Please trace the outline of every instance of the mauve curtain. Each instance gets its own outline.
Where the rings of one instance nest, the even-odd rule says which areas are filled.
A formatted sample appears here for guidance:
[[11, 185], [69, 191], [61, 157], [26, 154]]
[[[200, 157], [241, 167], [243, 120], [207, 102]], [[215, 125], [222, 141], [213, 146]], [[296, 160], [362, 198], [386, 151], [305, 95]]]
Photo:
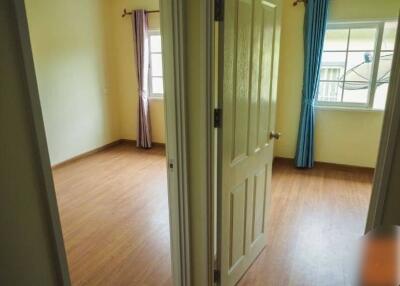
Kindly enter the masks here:
[[315, 118], [314, 103], [318, 92], [320, 68], [327, 20], [328, 0], [307, 0], [304, 27], [304, 48], [305, 54], [302, 99], [302, 104], [299, 127], [295, 161], [296, 167], [301, 168], [312, 168], [314, 164], [314, 138]]
[[151, 139], [151, 126], [149, 112], [148, 89], [149, 58], [148, 45], [148, 25], [147, 16], [144, 10], [135, 10], [132, 14], [132, 18], [133, 30], [135, 31], [136, 47], [137, 76], [138, 82], [138, 121], [137, 142], [137, 146], [143, 148], [151, 148], [152, 144]]

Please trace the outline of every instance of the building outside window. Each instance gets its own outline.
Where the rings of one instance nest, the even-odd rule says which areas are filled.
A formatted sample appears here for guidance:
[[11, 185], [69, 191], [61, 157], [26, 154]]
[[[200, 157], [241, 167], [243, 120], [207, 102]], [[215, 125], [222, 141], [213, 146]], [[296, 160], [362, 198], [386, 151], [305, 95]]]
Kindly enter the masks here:
[[385, 106], [393, 57], [397, 24], [396, 20], [387, 22], [375, 22], [330, 24], [327, 28], [321, 65], [319, 91], [316, 104], [318, 106], [342, 107], [383, 110]]

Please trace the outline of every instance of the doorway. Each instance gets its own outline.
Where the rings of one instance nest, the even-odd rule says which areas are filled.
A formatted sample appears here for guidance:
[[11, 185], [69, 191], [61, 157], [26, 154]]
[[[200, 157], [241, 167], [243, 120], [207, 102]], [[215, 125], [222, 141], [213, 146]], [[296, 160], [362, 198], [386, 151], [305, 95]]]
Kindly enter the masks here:
[[[331, 47], [332, 42], [339, 43], [337, 35], [332, 37], [332, 33], [341, 33], [347, 26], [347, 51], [324, 49], [319, 96], [316, 105], [316, 147], [317, 163], [312, 170], [296, 170], [294, 161], [302, 94], [303, 50], [294, 48], [303, 45], [304, 5], [293, 5], [293, 1], [262, 1], [266, 7], [258, 7], [256, 1], [225, 1], [225, 16], [219, 36], [224, 45], [219, 54], [224, 72], [224, 79], [219, 78], [221, 100], [218, 106], [224, 114], [220, 139], [219, 151], [229, 164], [220, 159], [217, 178], [221, 180], [216, 188], [219, 202], [217, 209], [219, 227], [217, 272], [221, 274], [220, 285], [324, 285], [328, 279], [336, 285], [343, 285], [355, 278], [353, 259], [356, 253], [352, 251], [364, 235], [371, 195], [384, 115], [385, 98], [389, 81], [380, 75], [388, 76], [394, 52], [397, 23], [397, 9], [389, 2], [386, 7], [376, 7], [371, 3], [370, 15], [348, 15], [348, 4], [341, 1], [331, 1], [332, 8], [328, 20], [327, 40], [325, 47]], [[254, 126], [259, 126], [251, 119], [261, 113], [251, 105], [260, 101], [263, 96], [268, 97], [269, 89], [257, 98], [251, 91], [257, 92], [257, 85], [249, 71], [257, 71], [252, 75], [260, 80], [258, 88], [262, 88], [263, 77], [258, 75], [258, 53], [265, 48], [261, 42], [260, 49], [253, 49], [251, 41], [258, 43], [257, 33], [258, 13], [264, 9], [263, 19], [278, 19], [272, 10], [276, 7], [283, 7], [282, 15], [279, 78], [277, 90], [277, 123], [269, 116], [263, 123], [271, 126], [258, 133], [264, 145], [258, 146], [252, 134]], [[265, 226], [267, 244], [256, 259], [251, 250], [257, 239], [257, 204], [263, 204], [264, 196], [257, 198], [259, 182], [264, 180], [262, 172], [257, 172], [247, 160], [261, 149], [267, 149], [268, 144], [273, 145], [272, 188], [267, 186], [266, 196], [271, 195], [270, 204], [265, 204], [268, 213]], [[348, 62], [345, 67], [338, 68], [338, 59], [332, 60], [332, 54], [347, 55]], [[273, 20], [265, 20], [266, 31], [273, 33]], [[270, 111], [274, 110], [276, 101], [265, 99]], [[377, 57], [372, 58], [364, 45], [370, 45]], [[369, 78], [362, 83], [355, 79], [355, 75]], [[356, 87], [346, 82], [345, 77], [358, 83]], [[268, 61], [264, 68], [267, 75], [269, 66], [274, 61]], [[378, 8], [384, 11], [379, 16], [373, 12]], [[356, 52], [352, 46], [356, 41], [359, 46]], [[242, 125], [242, 130], [235, 130], [236, 124]], [[332, 98], [341, 91], [340, 99]], [[266, 49], [268, 58], [273, 49]], [[346, 108], [338, 105], [351, 102]], [[354, 3], [356, 9], [362, 3]], [[388, 71], [379, 74], [379, 69]], [[365, 68], [365, 74], [358, 71]], [[271, 80], [272, 89], [275, 83]]]
[[[19, 2], [16, 9], [21, 25], [24, 55], [29, 60], [33, 53], [38, 80], [49, 151], [44, 143], [41, 147], [44, 163], [50, 155], [69, 266], [69, 272], [63, 264], [62, 274], [66, 282], [71, 278], [74, 285], [89, 283], [142, 283], [171, 285], [182, 281], [181, 261], [185, 244], [179, 231], [186, 229], [181, 222], [183, 203], [176, 198], [183, 188], [178, 183], [182, 173], [175, 169], [179, 161], [177, 155], [183, 145], [177, 135], [177, 124], [181, 121], [166, 111], [164, 120], [163, 109], [171, 110], [171, 106], [176, 106], [178, 95], [174, 91], [176, 82], [171, 80], [173, 72], [168, 73], [164, 82], [160, 84], [160, 69], [173, 70], [172, 66], [160, 59], [161, 51], [167, 62], [173, 61], [174, 55], [169, 39], [173, 37], [170, 21], [163, 26], [164, 34], [160, 37], [160, 18], [149, 22], [158, 25], [158, 29], [153, 26], [149, 34], [153, 50], [149, 54], [152, 63], [150, 108], [154, 111], [153, 148], [148, 150], [136, 148], [135, 128], [136, 112], [133, 102], [137, 91], [133, 83], [136, 78], [135, 68], [125, 76], [115, 76], [122, 70], [128, 70], [124, 55], [133, 60], [135, 54], [132, 21], [121, 16], [125, 12], [121, 3], [100, 1], [91, 1], [79, 4], [49, 1], [25, 1], [28, 23], [25, 22], [25, 8], [23, 2]], [[117, 33], [124, 41], [125, 46], [119, 43], [117, 56], [110, 42]], [[36, 79], [33, 79], [30, 91], [32, 97], [37, 103]], [[129, 93], [130, 98], [120, 105], [114, 96], [119, 93], [122, 98]], [[153, 6], [147, 9], [149, 14], [159, 12], [158, 1], [154, 1]], [[140, 261], [146, 267], [133, 267], [139, 271], [134, 273], [129, 265]], [[113, 274], [107, 273], [106, 269], [112, 269], [113, 264], [123, 272]], [[169, 133], [168, 140], [181, 145], [166, 145], [165, 133]], [[32, 50], [27, 39], [28, 25], [31, 32]], [[28, 76], [35, 75], [32, 65], [27, 65]], [[41, 114], [37, 110], [33, 115], [42, 123]], [[144, 9], [131, 3], [130, 9]], [[170, 5], [163, 3], [164, 10], [169, 12]], [[127, 125], [120, 127], [118, 121], [127, 121]], [[124, 118], [124, 111], [131, 115], [128, 119]], [[120, 135], [128, 129], [131, 135]], [[162, 259], [157, 260], [151, 253], [158, 257], [162, 253]], [[48, 193], [54, 192], [50, 183]], [[52, 214], [56, 224], [58, 215]], [[132, 60], [129, 66], [133, 66], [136, 61]], [[166, 15], [164, 21], [170, 20]], [[63, 251], [61, 244], [59, 251]]]

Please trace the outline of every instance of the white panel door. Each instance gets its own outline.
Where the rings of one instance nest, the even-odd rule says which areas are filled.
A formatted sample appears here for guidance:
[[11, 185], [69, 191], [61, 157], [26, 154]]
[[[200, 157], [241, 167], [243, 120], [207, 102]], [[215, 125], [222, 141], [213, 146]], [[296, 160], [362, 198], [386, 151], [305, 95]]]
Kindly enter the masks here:
[[271, 136], [274, 131], [279, 53], [281, 0], [225, 0], [224, 20], [221, 31], [223, 39], [219, 42], [223, 47], [220, 56], [223, 60], [221, 79], [223, 85], [220, 97], [222, 110], [222, 129], [219, 139], [219, 221], [219, 265], [221, 273], [221, 286], [235, 285], [267, 243], [267, 219], [271, 189], [271, 175], [273, 155], [273, 140]]

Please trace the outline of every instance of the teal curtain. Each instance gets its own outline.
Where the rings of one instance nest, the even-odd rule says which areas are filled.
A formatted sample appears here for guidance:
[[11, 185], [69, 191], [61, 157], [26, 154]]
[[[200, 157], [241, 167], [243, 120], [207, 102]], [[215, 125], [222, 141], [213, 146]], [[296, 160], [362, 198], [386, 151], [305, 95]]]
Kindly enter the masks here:
[[296, 167], [301, 168], [312, 168], [314, 164], [314, 139], [315, 117], [314, 104], [318, 91], [320, 69], [326, 26], [328, 10], [328, 0], [307, 0], [304, 24], [304, 74], [303, 79], [302, 102], [295, 160]]

